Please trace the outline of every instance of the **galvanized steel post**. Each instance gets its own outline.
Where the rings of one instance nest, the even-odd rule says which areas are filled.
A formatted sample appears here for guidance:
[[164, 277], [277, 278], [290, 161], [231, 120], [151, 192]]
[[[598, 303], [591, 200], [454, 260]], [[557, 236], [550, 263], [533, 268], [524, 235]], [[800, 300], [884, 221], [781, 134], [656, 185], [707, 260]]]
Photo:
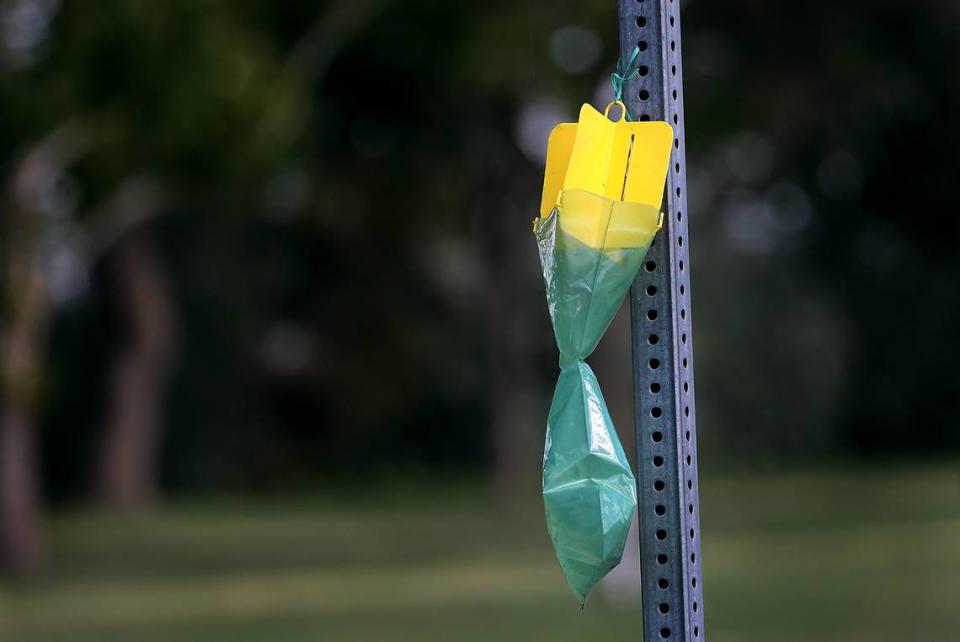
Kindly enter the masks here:
[[645, 642], [663, 640], [698, 642], [704, 640], [702, 584], [693, 366], [688, 218], [686, 188], [680, 22], [680, 0], [619, 0], [620, 59], [627, 62], [637, 46], [639, 74], [625, 84], [623, 99], [633, 117], [639, 120], [665, 120], [673, 126], [675, 136], [664, 201], [665, 221], [630, 292], [633, 356], [644, 637]]

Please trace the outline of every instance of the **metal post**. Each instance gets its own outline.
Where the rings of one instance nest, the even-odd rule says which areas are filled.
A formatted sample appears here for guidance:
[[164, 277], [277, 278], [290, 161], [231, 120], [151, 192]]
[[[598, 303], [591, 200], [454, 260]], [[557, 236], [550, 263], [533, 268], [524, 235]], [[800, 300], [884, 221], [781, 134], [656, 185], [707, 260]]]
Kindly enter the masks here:
[[675, 136], [664, 201], [665, 221], [630, 292], [633, 355], [644, 638], [646, 642], [661, 640], [700, 642], [704, 639], [701, 560], [691, 321], [689, 243], [687, 223], [680, 23], [680, 0], [619, 0], [620, 48], [622, 61], [628, 61], [635, 47], [639, 47], [639, 76], [625, 83], [624, 101], [635, 120], [664, 120], [673, 125]]

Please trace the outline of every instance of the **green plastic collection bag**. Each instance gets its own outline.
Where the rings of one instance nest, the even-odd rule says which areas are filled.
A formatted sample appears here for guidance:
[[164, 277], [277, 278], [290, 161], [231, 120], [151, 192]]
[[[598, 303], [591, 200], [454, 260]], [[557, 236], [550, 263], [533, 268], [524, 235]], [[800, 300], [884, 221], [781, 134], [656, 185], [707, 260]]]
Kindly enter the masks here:
[[583, 190], [571, 189], [561, 192], [558, 203], [549, 215], [534, 222], [545, 283], [548, 306], [560, 355], [560, 373], [548, 418], [543, 467], [543, 493], [548, 531], [567, 581], [583, 607], [593, 585], [620, 562], [633, 513], [637, 505], [635, 480], [613, 426], [595, 376], [584, 359], [592, 353], [616, 313], [638, 271], [661, 220], [657, 209], [645, 204], [612, 200]]

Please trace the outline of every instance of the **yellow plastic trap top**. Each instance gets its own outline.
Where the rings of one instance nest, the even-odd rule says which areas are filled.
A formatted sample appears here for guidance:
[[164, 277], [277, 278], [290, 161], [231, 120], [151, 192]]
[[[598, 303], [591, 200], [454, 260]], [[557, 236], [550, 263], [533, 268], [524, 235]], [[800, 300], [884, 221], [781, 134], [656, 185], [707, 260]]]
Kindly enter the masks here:
[[[553, 128], [548, 140], [547, 158], [540, 212], [541, 219], [547, 217], [555, 206], [571, 199], [573, 190], [581, 190], [614, 202], [610, 205], [629, 218], [654, 218], [650, 222], [637, 220], [639, 227], [654, 225], [654, 231], [659, 228], [660, 209], [673, 136], [672, 128], [668, 123], [657, 121], [630, 122], [625, 120], [626, 107], [620, 101], [609, 104], [602, 114], [586, 103], [581, 107], [578, 123], [562, 123]], [[599, 236], [594, 215], [561, 217], [560, 223], [566, 231], [592, 247], [630, 246], [630, 239], [616, 239], [617, 230], [611, 229]], [[620, 118], [614, 122], [608, 115], [614, 105], [620, 106]], [[583, 197], [573, 197], [579, 202]]]

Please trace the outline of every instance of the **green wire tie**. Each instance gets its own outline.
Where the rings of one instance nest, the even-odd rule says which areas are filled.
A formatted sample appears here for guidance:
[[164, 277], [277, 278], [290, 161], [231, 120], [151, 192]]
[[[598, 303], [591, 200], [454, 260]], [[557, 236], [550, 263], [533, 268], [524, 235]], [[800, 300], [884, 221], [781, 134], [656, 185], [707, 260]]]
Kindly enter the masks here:
[[[611, 74], [610, 81], [615, 93], [615, 101], [623, 102], [622, 99], [624, 84], [628, 81], [639, 76], [639, 66], [635, 67], [632, 72], [627, 73], [634, 64], [639, 54], [639, 48], [637, 45], [633, 51], [627, 64], [625, 69], [621, 67], [622, 58], [618, 58], [617, 65], [617, 70]], [[632, 121], [632, 118], [624, 104], [625, 120]]]

